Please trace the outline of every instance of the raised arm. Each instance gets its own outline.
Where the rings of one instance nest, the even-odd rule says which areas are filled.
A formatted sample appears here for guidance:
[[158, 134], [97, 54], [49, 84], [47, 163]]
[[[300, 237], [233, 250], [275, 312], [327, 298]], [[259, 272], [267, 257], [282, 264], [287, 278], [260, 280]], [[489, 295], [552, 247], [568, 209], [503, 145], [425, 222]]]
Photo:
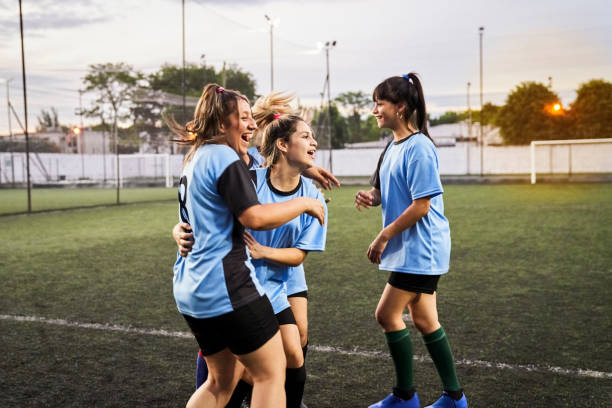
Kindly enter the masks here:
[[281, 203], [261, 204], [253, 205], [242, 212], [238, 217], [241, 224], [250, 229], [257, 230], [267, 230], [276, 228], [282, 225], [303, 213], [306, 213], [316, 218], [322, 226], [325, 221], [325, 209], [323, 204], [317, 199], [305, 197], [299, 197]]
[[381, 191], [374, 187], [368, 191], [364, 190], [360, 190], [356, 195], [354, 203], [355, 208], [360, 211], [362, 207], [367, 209], [372, 206], [377, 206], [381, 204], [381, 196], [380, 192]]

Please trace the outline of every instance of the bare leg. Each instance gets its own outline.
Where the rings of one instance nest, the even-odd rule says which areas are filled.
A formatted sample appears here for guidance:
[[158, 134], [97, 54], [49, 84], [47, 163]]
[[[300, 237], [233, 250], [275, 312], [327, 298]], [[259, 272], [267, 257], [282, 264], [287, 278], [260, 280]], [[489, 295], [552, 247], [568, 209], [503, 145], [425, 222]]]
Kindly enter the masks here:
[[210, 356], [205, 357], [209, 370], [209, 374], [205, 383], [200, 387], [196, 391], [190, 398], [186, 406], [187, 408], [208, 407], [223, 408], [229, 399], [233, 390], [245, 368], [227, 348]]
[[376, 319], [383, 329], [384, 333], [406, 329], [406, 326], [402, 318], [404, 309], [417, 298], [419, 294], [395, 288], [387, 283], [379, 301], [375, 314]]
[[274, 336], [258, 349], [250, 353], [236, 356], [244, 365], [253, 379], [253, 392], [251, 402], [251, 408], [278, 407], [285, 407], [286, 401], [284, 388], [285, 378], [286, 360], [284, 356], [281, 335], [279, 330]]
[[297, 326], [299, 331], [301, 347], [305, 347], [308, 341], [308, 318], [307, 311], [308, 299], [304, 297], [289, 297], [288, 299], [291, 306], [292, 311], [296, 320]]

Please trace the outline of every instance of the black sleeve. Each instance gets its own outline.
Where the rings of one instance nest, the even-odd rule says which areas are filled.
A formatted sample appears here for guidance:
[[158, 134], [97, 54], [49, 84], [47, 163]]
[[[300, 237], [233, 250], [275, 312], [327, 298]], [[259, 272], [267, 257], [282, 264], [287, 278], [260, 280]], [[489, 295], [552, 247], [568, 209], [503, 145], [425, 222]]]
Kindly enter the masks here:
[[385, 154], [388, 148], [393, 141], [392, 139], [385, 147], [382, 152], [378, 161], [376, 170], [369, 180], [369, 184], [375, 188], [379, 190], [380, 190], [380, 180], [379, 171]]
[[227, 167], [217, 181], [217, 189], [220, 195], [234, 215], [238, 217], [248, 208], [259, 203], [254, 185], [250, 173], [243, 160], [237, 160]]

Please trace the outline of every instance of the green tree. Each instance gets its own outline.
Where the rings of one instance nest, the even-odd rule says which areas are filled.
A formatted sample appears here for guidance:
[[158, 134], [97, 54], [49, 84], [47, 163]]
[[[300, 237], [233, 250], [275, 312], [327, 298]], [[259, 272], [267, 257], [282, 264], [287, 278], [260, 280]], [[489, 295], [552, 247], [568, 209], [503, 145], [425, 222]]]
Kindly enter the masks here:
[[508, 95], [505, 105], [501, 109], [495, 120], [496, 124], [500, 127], [500, 132], [505, 144], [514, 145], [522, 145], [527, 144], [534, 140], [551, 140], [564, 138], [565, 119], [562, 115], [554, 114], [551, 107], [560, 100], [557, 95], [543, 84], [534, 82], [523, 82]]
[[[331, 117], [332, 149], [342, 149], [348, 138], [348, 128], [345, 118], [340, 114], [337, 106], [332, 103], [331, 108]], [[329, 146], [329, 111], [327, 107], [323, 107], [322, 109], [318, 109], [314, 112], [314, 116], [311, 125], [314, 131], [315, 136], [317, 140], [319, 149], [327, 149]]]
[[45, 110], [41, 110], [41, 114], [37, 118], [39, 124], [37, 128], [41, 131], [45, 131], [51, 129], [61, 129], [61, 126], [59, 122], [57, 110], [52, 106], [49, 111]]
[[[182, 84], [183, 73], [182, 66], [166, 64], [157, 71], [147, 77], [150, 87], [154, 90], [160, 90], [167, 93], [178, 95], [183, 95]], [[185, 71], [185, 92], [186, 96], [200, 97], [204, 86], [209, 83], [218, 82], [218, 77], [213, 66], [186, 64]]]
[[134, 70], [132, 66], [122, 63], [116, 63], [94, 64], [89, 66], [89, 71], [83, 80], [85, 87], [85, 92], [93, 92], [97, 94], [95, 104], [103, 112], [109, 115], [112, 119], [112, 127], [116, 150], [119, 145], [118, 124], [120, 120], [128, 119], [130, 116], [130, 108], [134, 92], [143, 82], [144, 76], [139, 72]]
[[577, 95], [575, 100], [571, 105], [571, 109], [569, 113], [572, 124], [571, 128], [572, 132], [571, 138], [612, 138], [612, 83], [601, 79], [594, 79], [581, 85], [577, 91]]
[[372, 104], [371, 98], [362, 91], [349, 91], [338, 95], [334, 100], [352, 112], [347, 119], [347, 142], [352, 143], [360, 142], [367, 139], [364, 130], [363, 122], [361, 118], [364, 108], [371, 104]]
[[457, 123], [464, 119], [461, 113], [453, 111], [447, 111], [441, 115], [437, 118], [429, 118], [429, 126], [435, 126], [444, 124], [448, 124]]

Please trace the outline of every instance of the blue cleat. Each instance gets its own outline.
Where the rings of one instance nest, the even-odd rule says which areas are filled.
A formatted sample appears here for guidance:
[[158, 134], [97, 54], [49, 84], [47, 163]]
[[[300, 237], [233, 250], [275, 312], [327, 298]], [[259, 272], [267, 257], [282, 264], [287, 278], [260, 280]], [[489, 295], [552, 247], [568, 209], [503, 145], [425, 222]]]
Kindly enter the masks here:
[[418, 396], [416, 392], [415, 392], [413, 397], [408, 400], [404, 400], [398, 397], [393, 393], [389, 395], [384, 399], [368, 407], [369, 408], [420, 408], [420, 404]]
[[433, 404], [424, 408], [468, 408], [467, 400], [465, 394], [462, 395], [461, 399], [455, 400], [449, 396], [446, 391], [443, 391], [443, 395], [435, 402]]

